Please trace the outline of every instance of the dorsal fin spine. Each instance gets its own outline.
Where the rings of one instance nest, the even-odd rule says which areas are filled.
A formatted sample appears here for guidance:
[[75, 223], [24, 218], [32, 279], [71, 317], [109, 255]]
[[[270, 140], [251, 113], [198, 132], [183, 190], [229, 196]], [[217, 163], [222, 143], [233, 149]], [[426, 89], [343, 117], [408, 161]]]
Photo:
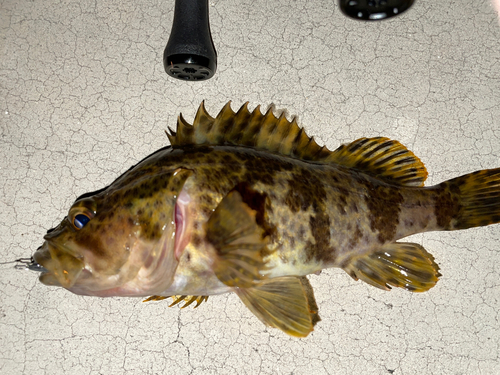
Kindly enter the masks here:
[[229, 101], [223, 109], [224, 113], [222, 119], [221, 125], [216, 127], [214, 123], [214, 128], [217, 128], [217, 132], [221, 135], [218, 138], [218, 143], [222, 142], [223, 143], [227, 143], [231, 134], [232, 134], [232, 130], [234, 126], [235, 117], [236, 113], [232, 109], [230, 106], [230, 102]]
[[232, 133], [228, 135], [228, 139], [233, 139], [235, 144], [238, 144], [241, 140], [243, 136], [245, 128], [247, 128], [248, 121], [252, 114], [248, 110], [248, 101], [236, 112], [234, 119], [234, 123], [232, 129]]
[[290, 147], [292, 146], [292, 142], [288, 138], [288, 136], [292, 127], [290, 122], [286, 119], [285, 113], [282, 113], [279, 118], [276, 125], [275, 133], [277, 133], [276, 138], [278, 143], [277, 147], [277, 151], [281, 154], [289, 154]]
[[195, 134], [196, 140], [192, 143], [199, 144], [206, 142], [212, 126], [215, 119], [208, 114], [204, 105], [204, 100], [200, 106], [197, 112], [193, 123], [199, 127], [199, 131], [196, 131]]
[[175, 137], [176, 133], [169, 127], [168, 128], [168, 132], [166, 129], [165, 132], [168, 138], [171, 145], [173, 145], [175, 141]]
[[270, 107], [265, 114], [262, 123], [261, 129], [257, 133], [256, 145], [262, 145], [266, 149], [270, 151], [275, 151], [273, 145], [271, 137], [277, 120], [272, 111], [272, 107]]
[[177, 125], [176, 143], [176, 145], [182, 145], [191, 142], [192, 135], [194, 131], [194, 127], [188, 123], [186, 121], [183, 117], [181, 113], [178, 118]]

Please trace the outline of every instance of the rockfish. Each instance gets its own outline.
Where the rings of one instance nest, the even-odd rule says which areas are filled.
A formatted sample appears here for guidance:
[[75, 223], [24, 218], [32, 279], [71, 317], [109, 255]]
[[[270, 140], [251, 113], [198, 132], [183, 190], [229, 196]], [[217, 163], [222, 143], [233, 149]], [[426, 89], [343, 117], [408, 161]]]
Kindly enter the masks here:
[[43, 244], [33, 255], [33, 269], [41, 270], [40, 281], [47, 285], [61, 286], [76, 294], [92, 296], [135, 296], [157, 301], [172, 296], [174, 303], [199, 304], [211, 296], [234, 291], [243, 302], [262, 322], [294, 336], [306, 337], [320, 320], [312, 288], [306, 276], [328, 267], [340, 267], [353, 278], [387, 290], [394, 286], [417, 292], [427, 291], [435, 285], [441, 275], [433, 257], [420, 244], [397, 241], [412, 234], [430, 231], [466, 229], [500, 222], [500, 168], [474, 172], [431, 187], [423, 187], [427, 172], [420, 159], [398, 142], [385, 138], [361, 138], [334, 151], [321, 147], [298, 126], [295, 118], [289, 121], [283, 113], [277, 118], [271, 108], [264, 115], [258, 107], [250, 113], [246, 103], [236, 114], [227, 103], [216, 118], [209, 116], [202, 103], [191, 126], [179, 116], [176, 130], [167, 132], [171, 145], [157, 151], [127, 171], [106, 188], [79, 197], [60, 224], [45, 235]]

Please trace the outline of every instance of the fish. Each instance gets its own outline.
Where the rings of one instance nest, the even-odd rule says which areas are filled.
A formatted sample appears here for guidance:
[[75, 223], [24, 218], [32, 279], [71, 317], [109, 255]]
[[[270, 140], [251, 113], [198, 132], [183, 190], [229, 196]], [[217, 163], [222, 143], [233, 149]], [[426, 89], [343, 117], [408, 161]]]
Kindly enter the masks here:
[[384, 290], [398, 287], [413, 292], [424, 292], [434, 287], [441, 275], [433, 256], [420, 244], [400, 241], [407, 236], [422, 232], [459, 230], [500, 223], [500, 168], [476, 171], [429, 187], [423, 185], [428, 174], [422, 161], [399, 142], [384, 137], [362, 138], [331, 151], [308, 136], [295, 117], [289, 121], [285, 112], [275, 114], [274, 107], [262, 112], [259, 106], [250, 112], [247, 102], [235, 113], [228, 102], [215, 118], [209, 115], [202, 102], [191, 125], [179, 115], [176, 129], [166, 131], [170, 144], [146, 157], [106, 187], [78, 197], [60, 224], [46, 233], [42, 246], [34, 252], [32, 269], [40, 270], [39, 281], [45, 285], [62, 287], [78, 295], [105, 297], [119, 296], [144, 298], [148, 302], [172, 298], [173, 304], [200, 305], [210, 296], [234, 292], [254, 315], [266, 325], [296, 337], [306, 337], [321, 319], [308, 276], [333, 267], [341, 268], [351, 277]]

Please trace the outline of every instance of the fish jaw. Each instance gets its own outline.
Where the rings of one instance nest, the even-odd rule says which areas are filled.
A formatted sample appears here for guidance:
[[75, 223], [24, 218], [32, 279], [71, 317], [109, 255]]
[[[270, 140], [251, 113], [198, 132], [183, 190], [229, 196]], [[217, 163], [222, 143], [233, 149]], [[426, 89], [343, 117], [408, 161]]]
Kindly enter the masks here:
[[[175, 237], [175, 228], [171, 227], [170, 229], [165, 231], [160, 241], [155, 244], [141, 240], [136, 241], [129, 258], [120, 269], [119, 273], [107, 276], [102, 276], [92, 284], [92, 282], [86, 283], [84, 278], [80, 284], [67, 289], [75, 294], [102, 297], [120, 296], [127, 297], [143, 297], [158, 294], [170, 287], [173, 281], [175, 273], [178, 263], [173, 256], [173, 252]], [[83, 276], [85, 277], [86, 270], [84, 269]]]
[[62, 251], [48, 241], [45, 241], [43, 245], [37, 250], [33, 256], [35, 262], [43, 266], [44, 268], [39, 278], [42, 283], [46, 285], [57, 286], [61, 286], [68, 289], [74, 285], [84, 269], [84, 264], [81, 258], [76, 257], [67, 251]]

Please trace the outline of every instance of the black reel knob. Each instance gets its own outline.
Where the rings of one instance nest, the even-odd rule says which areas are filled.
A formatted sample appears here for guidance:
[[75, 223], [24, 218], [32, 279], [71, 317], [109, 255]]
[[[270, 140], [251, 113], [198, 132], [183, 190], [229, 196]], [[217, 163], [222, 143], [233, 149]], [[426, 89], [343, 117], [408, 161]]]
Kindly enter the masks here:
[[411, 7], [415, 0], [340, 0], [339, 4], [342, 12], [349, 17], [360, 20], [373, 21], [381, 20], [399, 15]]
[[199, 81], [209, 79], [214, 75], [217, 65], [217, 54], [212, 40], [209, 23], [208, 0], [176, 0], [173, 23], [170, 36], [164, 52], [163, 60], [166, 73], [171, 76], [178, 79]]

